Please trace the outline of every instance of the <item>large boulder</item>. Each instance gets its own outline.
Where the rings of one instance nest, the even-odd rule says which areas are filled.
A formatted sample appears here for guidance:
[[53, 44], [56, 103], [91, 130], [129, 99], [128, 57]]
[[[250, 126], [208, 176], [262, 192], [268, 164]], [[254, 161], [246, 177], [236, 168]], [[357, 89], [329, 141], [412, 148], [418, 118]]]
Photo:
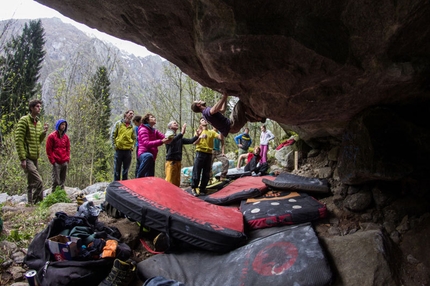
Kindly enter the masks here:
[[237, 95], [259, 115], [273, 119], [286, 128], [297, 131], [304, 140], [314, 137], [330, 135], [339, 137], [352, 117], [371, 106], [388, 105], [401, 106], [408, 110], [416, 110], [415, 115], [424, 113], [411, 104], [428, 106], [429, 99], [430, 39], [430, 2], [425, 0], [403, 1], [365, 1], [361, 0], [333, 1], [228, 1], [210, 0], [186, 1], [150, 0], [146, 1], [86, 0], [36, 0], [77, 21], [119, 38], [142, 45], [176, 65], [184, 72], [203, 85], [218, 91], [226, 90], [232, 95]]

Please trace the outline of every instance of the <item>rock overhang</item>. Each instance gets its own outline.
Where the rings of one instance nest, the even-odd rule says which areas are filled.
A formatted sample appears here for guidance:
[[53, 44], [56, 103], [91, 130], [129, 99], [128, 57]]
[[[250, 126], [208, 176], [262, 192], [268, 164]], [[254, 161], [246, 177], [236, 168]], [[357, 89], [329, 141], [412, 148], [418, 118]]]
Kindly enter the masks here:
[[53, 8], [68, 17], [116, 37], [142, 45], [176, 65], [184, 72], [204, 86], [220, 91], [228, 90], [231, 95], [238, 96], [258, 114], [276, 121], [286, 128], [298, 131], [303, 139], [329, 135], [339, 137], [352, 118], [367, 108], [381, 105], [411, 108], [419, 103], [428, 105], [430, 92], [430, 3], [426, 1], [324, 1], [314, 2], [292, 1], [158, 1], [70, 0], [36, 0], [38, 2]]

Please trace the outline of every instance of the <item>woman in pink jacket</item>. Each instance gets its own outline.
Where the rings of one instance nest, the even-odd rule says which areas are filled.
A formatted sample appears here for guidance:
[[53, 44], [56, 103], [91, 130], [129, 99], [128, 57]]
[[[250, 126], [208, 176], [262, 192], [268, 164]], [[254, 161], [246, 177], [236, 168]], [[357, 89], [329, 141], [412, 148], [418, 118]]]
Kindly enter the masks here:
[[163, 144], [170, 143], [172, 139], [165, 138], [164, 134], [154, 128], [154, 126], [156, 123], [156, 119], [153, 114], [147, 113], [142, 119], [142, 123], [138, 129], [138, 155], [139, 167], [137, 173], [137, 178], [145, 177], [154, 176], [155, 172], [155, 162], [158, 152], [158, 147]]

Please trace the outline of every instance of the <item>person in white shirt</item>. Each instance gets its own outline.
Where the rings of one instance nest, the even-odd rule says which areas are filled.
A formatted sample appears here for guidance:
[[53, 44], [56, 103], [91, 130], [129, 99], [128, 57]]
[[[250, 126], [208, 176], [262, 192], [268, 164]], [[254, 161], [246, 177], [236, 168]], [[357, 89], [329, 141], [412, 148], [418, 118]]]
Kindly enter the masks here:
[[266, 129], [266, 127], [265, 125], [261, 125], [260, 145], [260, 152], [261, 158], [260, 163], [263, 163], [267, 162], [267, 157], [268, 147], [269, 141], [274, 139], [275, 137], [271, 131]]

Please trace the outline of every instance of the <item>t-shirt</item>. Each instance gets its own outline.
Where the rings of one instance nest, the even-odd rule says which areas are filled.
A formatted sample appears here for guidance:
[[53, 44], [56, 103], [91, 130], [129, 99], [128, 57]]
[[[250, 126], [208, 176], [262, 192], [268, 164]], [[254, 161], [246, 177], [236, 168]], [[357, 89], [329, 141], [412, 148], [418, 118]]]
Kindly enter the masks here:
[[202, 112], [202, 114], [206, 121], [208, 122], [218, 130], [219, 130], [221, 134], [225, 137], [227, 136], [230, 130], [230, 126], [231, 124], [230, 119], [226, 117], [219, 112], [216, 113], [212, 115], [211, 116], [210, 111], [211, 107], [206, 107]]

